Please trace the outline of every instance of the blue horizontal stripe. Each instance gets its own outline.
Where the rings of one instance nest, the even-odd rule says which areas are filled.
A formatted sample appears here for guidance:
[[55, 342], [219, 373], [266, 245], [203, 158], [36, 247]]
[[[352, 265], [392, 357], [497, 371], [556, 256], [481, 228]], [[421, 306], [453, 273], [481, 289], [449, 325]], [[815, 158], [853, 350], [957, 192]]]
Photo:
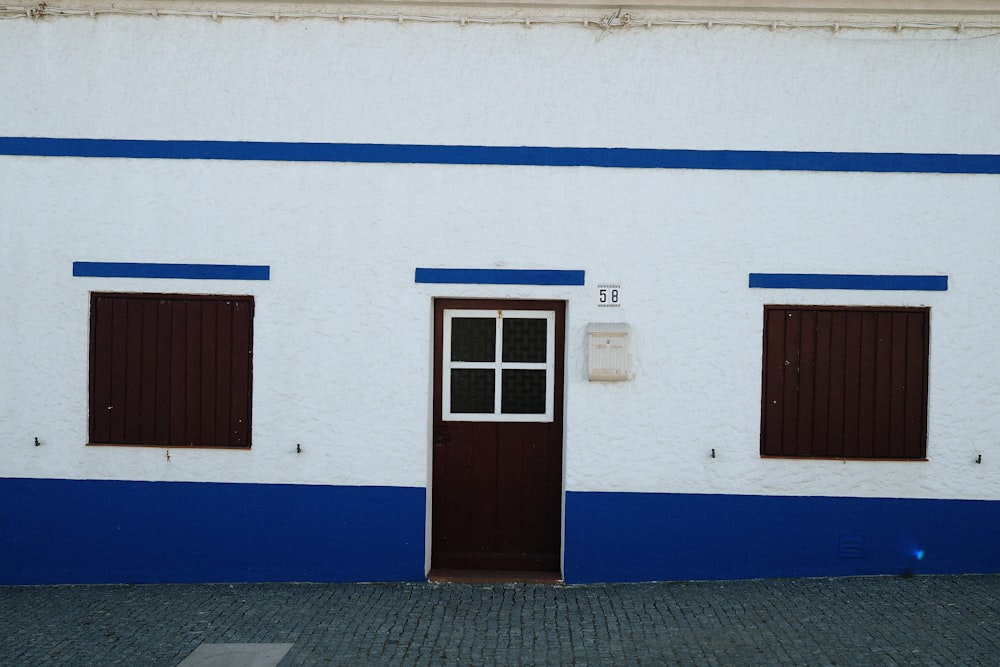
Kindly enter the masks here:
[[223, 280], [269, 280], [269, 266], [263, 265], [176, 264], [113, 262], [73, 262], [73, 275], [79, 277], [148, 278]]
[[946, 291], [948, 287], [948, 276], [922, 275], [870, 275], [848, 274], [785, 274], [751, 273], [749, 277], [749, 288], [795, 289], [831, 289], [864, 290], [922, 291]]
[[[406, 487], [24, 479], [0, 478], [3, 529], [0, 535], [0, 584], [283, 581], [418, 581], [424, 579], [427, 489]], [[568, 583], [847, 575], [991, 573], [1000, 571], [1000, 530], [1000, 501], [937, 499], [766, 496], [568, 491], [565, 495], [565, 579]]]
[[567, 492], [565, 500], [565, 580], [569, 583], [703, 579], [739, 579], [811, 576], [838, 576], [915, 573], [922, 574], [990, 573], [1000, 571], [1000, 531], [986, 527], [1000, 525], [1000, 501], [935, 499], [758, 496], [603, 492]]
[[415, 272], [415, 283], [468, 284], [517, 285], [562, 285], [577, 286], [584, 285], [585, 275], [584, 270], [528, 270], [494, 269], [417, 268]]
[[410, 487], [115, 481], [0, 478], [0, 584], [312, 581], [419, 581], [424, 579], [426, 490]]
[[319, 143], [155, 140], [0, 137], [0, 155], [84, 157], [91, 158], [200, 159], [271, 161], [478, 165], [583, 166], [608, 168], [813, 171], [984, 174], [1000, 174], [1000, 155], [982, 154], [819, 152], [559, 147]]

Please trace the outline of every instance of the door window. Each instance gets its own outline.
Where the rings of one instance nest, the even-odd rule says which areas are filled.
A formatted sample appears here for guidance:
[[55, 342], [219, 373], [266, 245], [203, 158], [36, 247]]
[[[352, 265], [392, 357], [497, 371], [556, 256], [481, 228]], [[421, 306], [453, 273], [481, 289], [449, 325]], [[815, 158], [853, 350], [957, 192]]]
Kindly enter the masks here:
[[442, 412], [444, 421], [480, 421], [551, 422], [553, 418], [554, 356], [554, 311], [510, 310], [446, 310], [444, 312], [442, 388]]

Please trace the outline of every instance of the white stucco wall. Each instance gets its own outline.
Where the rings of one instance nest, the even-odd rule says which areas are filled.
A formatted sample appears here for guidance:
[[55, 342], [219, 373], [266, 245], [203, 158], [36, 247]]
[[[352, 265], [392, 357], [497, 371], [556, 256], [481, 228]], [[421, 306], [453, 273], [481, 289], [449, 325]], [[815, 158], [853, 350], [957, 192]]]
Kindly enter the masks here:
[[[435, 295], [567, 299], [566, 488], [572, 490], [970, 498], [1000, 499], [994, 465], [1000, 458], [1000, 362], [992, 336], [1000, 324], [1000, 281], [994, 261], [1000, 176], [142, 160], [0, 157], [0, 313], [0, 472], [1, 476], [423, 486], [428, 483], [431, 370], [431, 300]], [[0, 84], [6, 94], [0, 136], [1000, 154], [1000, 36], [947, 32], [844, 32], [739, 28], [634, 30], [605, 35], [575, 27], [458, 26], [404, 23], [105, 17], [0, 23]], [[932, 307], [928, 462], [776, 461], [759, 458], [761, 328], [763, 303], [924, 305]], [[152, 448], [86, 447], [89, 291], [252, 293], [256, 298], [252, 451], [165, 450]], [[749, 272], [948, 274], [948, 292], [767, 291], [747, 289]], [[200, 262], [271, 265], [270, 282], [246, 282], [73, 278], [72, 261]], [[584, 288], [415, 285], [417, 267], [584, 269]], [[627, 321], [633, 326], [634, 381], [610, 385], [585, 381], [584, 330], [591, 321]], [[621, 282], [624, 306], [615, 311], [597, 308], [597, 283]]]

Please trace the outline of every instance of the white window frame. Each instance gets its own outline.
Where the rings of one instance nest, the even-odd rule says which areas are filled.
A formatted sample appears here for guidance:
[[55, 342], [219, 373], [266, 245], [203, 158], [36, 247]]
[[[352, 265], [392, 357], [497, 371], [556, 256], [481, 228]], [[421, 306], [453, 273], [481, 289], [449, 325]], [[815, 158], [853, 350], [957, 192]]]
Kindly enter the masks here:
[[[442, 420], [447, 421], [486, 422], [554, 422], [555, 354], [555, 311], [544, 310], [490, 309], [477, 310], [469, 309], [444, 309], [443, 314], [442, 368]], [[452, 320], [457, 318], [494, 318], [496, 325], [496, 335], [494, 360], [481, 362], [451, 361], [451, 342]], [[451, 408], [451, 371], [457, 369], [494, 369], [494, 413], [452, 413]], [[506, 362], [502, 361], [503, 325], [504, 316], [515, 319], [546, 319], [546, 362]], [[545, 370], [545, 413], [501, 413], [503, 370]]]

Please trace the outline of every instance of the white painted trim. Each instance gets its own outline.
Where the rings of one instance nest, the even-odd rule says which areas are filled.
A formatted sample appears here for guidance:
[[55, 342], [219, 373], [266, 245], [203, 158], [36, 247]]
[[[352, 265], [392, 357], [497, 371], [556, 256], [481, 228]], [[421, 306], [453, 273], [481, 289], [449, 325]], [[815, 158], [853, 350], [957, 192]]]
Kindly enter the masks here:
[[[129, 0], [111, 3], [98, 0], [61, 0], [45, 4], [49, 9], [63, 7], [69, 8], [116, 7], [122, 9], [154, 8], [197, 9], [227, 8], [236, 11], [252, 11], [269, 12], [273, 7], [285, 12], [312, 12], [357, 7], [394, 11], [398, 8], [419, 8], [425, 11], [435, 7], [494, 8], [508, 7], [529, 8], [580, 8], [589, 7], [605, 9], [652, 9], [677, 12], [773, 13], [777, 12], [844, 13], [886, 13], [915, 15], [969, 13], [1000, 14], [1000, 0], [764, 0], [757, 2], [737, 0], [630, 0], [623, 2], [607, 0], [434, 0], [428, 3], [411, 0], [358, 0], [354, 1], [320, 0]], [[41, 3], [23, 2], [19, 6], [34, 7]]]
[[427, 3], [402, 0], [285, 2], [281, 0], [123, 0], [117, 3], [106, 0], [58, 0], [0, 6], [0, 19], [22, 18], [91, 17], [114, 15], [156, 17], [177, 16], [209, 18], [215, 20], [246, 18], [281, 20], [288, 19], [379, 20], [473, 24], [573, 24], [600, 30], [663, 26], [733, 26], [779, 28], [883, 29], [910, 30], [914, 29], [993, 30], [1000, 28], [1000, 0], [768, 0], [758, 3], [735, 0], [636, 0], [618, 3], [605, 0], [532, 0], [503, 0], [483, 2], [472, 0], [436, 0]]
[[[546, 359], [545, 363], [506, 362], [502, 361], [503, 327], [504, 315], [498, 316], [498, 310], [445, 309], [443, 314], [442, 351], [442, 421], [494, 422], [552, 422], [554, 417], [555, 333], [555, 311], [504, 309], [500, 313], [514, 313], [515, 319], [545, 319], [547, 323], [546, 332]], [[492, 318], [496, 320], [496, 333], [494, 361], [484, 362], [450, 361], [449, 354], [451, 343], [451, 322], [455, 317], [468, 318]], [[494, 413], [452, 413], [450, 407], [450, 379], [452, 369], [494, 369]], [[544, 370], [546, 374], [545, 401], [545, 413], [521, 414], [505, 414], [501, 412], [502, 386], [502, 370]]]
[[[633, 0], [617, 3], [612, 0], [487, 0], [480, 2], [473, 0], [436, 0], [431, 3], [414, 2], [410, 0], [375, 0], [364, 3], [373, 6], [425, 6], [432, 4], [472, 7], [501, 7], [508, 6], [531, 7], [557, 7], [648, 8], [674, 11], [779, 12], [820, 12], [824, 13], [851, 12], [877, 13], [886, 12], [915, 14], [969, 12], [1000, 12], [1000, 0], [763, 0], [759, 2], [739, 0]], [[275, 4], [273, 0], [249, 0], [249, 4]], [[304, 4], [325, 4], [320, 2]], [[297, 3], [277, 3], [282, 4], [301, 4]]]

